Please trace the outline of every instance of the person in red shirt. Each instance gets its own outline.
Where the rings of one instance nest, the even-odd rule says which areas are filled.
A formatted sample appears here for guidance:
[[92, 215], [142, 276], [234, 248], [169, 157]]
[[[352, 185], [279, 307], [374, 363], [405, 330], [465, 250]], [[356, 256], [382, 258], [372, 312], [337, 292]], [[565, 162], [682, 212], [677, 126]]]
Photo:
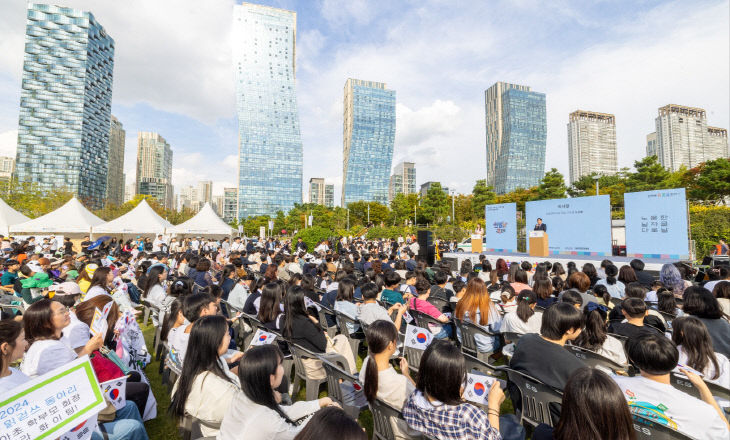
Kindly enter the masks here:
[[[413, 310], [427, 315], [445, 324], [449, 323], [450, 319], [437, 308], [426, 300], [430, 297], [431, 284], [426, 279], [419, 278], [415, 285], [418, 296], [410, 298], [408, 301], [409, 310]], [[434, 335], [435, 339], [441, 339], [450, 338], [453, 333], [453, 329], [451, 325], [429, 325], [429, 329]]]

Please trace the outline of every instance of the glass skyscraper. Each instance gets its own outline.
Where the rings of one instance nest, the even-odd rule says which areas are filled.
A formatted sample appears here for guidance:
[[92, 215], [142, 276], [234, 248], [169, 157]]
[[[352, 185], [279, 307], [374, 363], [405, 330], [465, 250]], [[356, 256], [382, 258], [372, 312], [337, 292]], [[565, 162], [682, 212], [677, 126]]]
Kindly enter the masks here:
[[345, 85], [344, 96], [343, 170], [342, 206], [346, 207], [348, 203], [359, 201], [374, 201], [387, 205], [395, 134], [395, 91], [386, 89], [386, 84], [377, 82], [348, 79]]
[[114, 56], [114, 41], [89, 12], [63, 7], [30, 3], [28, 7], [19, 124], [16, 173], [19, 180], [35, 182], [44, 190], [66, 188], [93, 207], [101, 207], [106, 194]]
[[538, 185], [544, 174], [546, 143], [546, 107], [545, 94], [531, 91], [529, 87], [499, 82], [486, 91], [487, 151], [487, 184], [493, 186], [496, 193], [503, 194], [520, 187], [527, 188]]
[[261, 215], [275, 215], [277, 211], [288, 211], [296, 203], [302, 203], [303, 154], [300, 133], [295, 84], [295, 58], [296, 12], [264, 6], [244, 3], [234, 7], [233, 46], [239, 132], [238, 209], [240, 218]]

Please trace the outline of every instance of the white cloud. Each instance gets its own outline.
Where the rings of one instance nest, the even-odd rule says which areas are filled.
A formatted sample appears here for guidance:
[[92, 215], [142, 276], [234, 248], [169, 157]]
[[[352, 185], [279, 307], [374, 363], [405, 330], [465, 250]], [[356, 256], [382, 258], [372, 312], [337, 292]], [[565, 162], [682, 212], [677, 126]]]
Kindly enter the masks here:
[[0, 156], [16, 157], [18, 130], [8, 130], [10, 131], [0, 132]]
[[372, 3], [365, 0], [349, 0], [345, 1], [335, 0], [324, 0], [322, 4], [321, 11], [324, 18], [333, 25], [341, 25], [353, 22], [362, 25], [369, 23], [375, 15], [376, 8]]
[[443, 136], [452, 135], [461, 123], [460, 114], [460, 108], [452, 101], [435, 100], [431, 105], [414, 111], [405, 105], [398, 103], [396, 107], [396, 121], [397, 125], [396, 142], [402, 146], [418, 145], [436, 136]]

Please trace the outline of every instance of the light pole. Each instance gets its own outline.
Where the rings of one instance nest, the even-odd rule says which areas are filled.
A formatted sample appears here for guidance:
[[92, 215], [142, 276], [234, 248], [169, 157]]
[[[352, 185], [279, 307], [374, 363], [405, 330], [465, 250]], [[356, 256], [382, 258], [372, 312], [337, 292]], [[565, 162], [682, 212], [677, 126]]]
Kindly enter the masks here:
[[595, 187], [596, 195], [599, 195], [599, 176], [595, 175], [597, 176], [593, 176], [593, 178], [595, 182]]
[[455, 224], [455, 190], [451, 190], [452, 206], [452, 224]]
[[347, 220], [347, 229], [349, 232], [349, 208], [347, 208], [347, 218], [346, 216]]
[[370, 223], [370, 208], [369, 203], [368, 201], [367, 210], [367, 222], [369, 226]]

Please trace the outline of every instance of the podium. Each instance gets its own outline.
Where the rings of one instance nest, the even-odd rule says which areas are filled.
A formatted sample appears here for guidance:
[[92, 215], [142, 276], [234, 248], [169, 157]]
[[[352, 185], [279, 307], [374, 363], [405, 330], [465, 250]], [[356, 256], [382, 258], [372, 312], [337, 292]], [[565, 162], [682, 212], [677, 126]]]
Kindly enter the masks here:
[[471, 251], [474, 253], [479, 253], [483, 252], [483, 248], [482, 243], [483, 243], [482, 236], [481, 234], [472, 234], [471, 237]]
[[535, 257], [545, 257], [549, 256], [548, 239], [548, 235], [543, 231], [529, 231], [529, 255]]

